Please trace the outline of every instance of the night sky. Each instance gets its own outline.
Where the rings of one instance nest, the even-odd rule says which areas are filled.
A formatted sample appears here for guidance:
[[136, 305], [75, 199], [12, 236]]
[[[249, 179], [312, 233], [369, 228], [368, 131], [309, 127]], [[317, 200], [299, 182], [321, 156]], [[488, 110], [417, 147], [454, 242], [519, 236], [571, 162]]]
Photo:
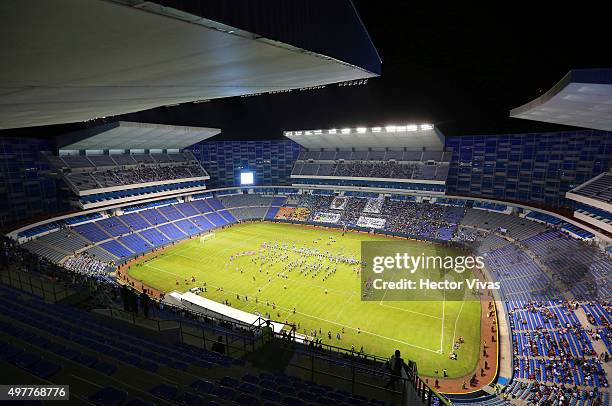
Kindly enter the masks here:
[[[437, 3], [432, 7], [413, 1], [392, 1], [354, 0], [355, 5], [382, 59], [382, 77], [372, 79], [364, 86], [340, 87], [331, 84], [324, 89], [254, 97], [222, 99], [204, 103], [166, 107], [105, 119], [110, 122], [118, 119], [166, 124], [218, 127], [223, 130], [216, 140], [279, 139], [283, 130], [367, 126], [432, 122], [448, 135], [551, 131], [569, 128], [509, 118], [509, 110], [533, 99], [547, 90], [571, 69], [612, 67], [611, 34], [605, 10], [554, 3], [546, 10], [534, 10], [532, 3], [511, 2], [503, 9], [466, 9], [464, 2], [456, 2], [452, 5]], [[0, 131], [0, 135], [54, 135], [83, 127], [83, 123], [69, 125]]]

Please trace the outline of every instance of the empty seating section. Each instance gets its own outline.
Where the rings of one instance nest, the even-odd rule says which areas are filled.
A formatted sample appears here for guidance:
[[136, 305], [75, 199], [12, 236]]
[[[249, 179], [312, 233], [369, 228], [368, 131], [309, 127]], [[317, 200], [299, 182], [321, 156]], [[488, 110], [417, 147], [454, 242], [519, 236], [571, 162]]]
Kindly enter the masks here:
[[187, 203], [181, 203], [174, 206], [184, 217], [190, 217], [199, 214], [199, 213], [190, 203], [186, 202]]
[[173, 162], [185, 162], [187, 161], [187, 157], [185, 154], [179, 153], [169, 153], [168, 156], [169, 160]]
[[141, 231], [139, 235], [148, 241], [152, 244], [157, 247], [164, 245], [171, 241], [170, 239], [162, 234], [155, 228], [152, 228]]
[[88, 156], [89, 160], [97, 167], [112, 167], [117, 165], [110, 155], [90, 155], [92, 156]]
[[223, 219], [229, 223], [233, 223], [237, 221], [237, 220], [234, 216], [231, 211], [225, 209], [223, 210], [219, 210], [218, 213]]
[[165, 224], [158, 227], [157, 226], [158, 230], [172, 240], [176, 240], [181, 239], [185, 237], [185, 234], [172, 224]]
[[63, 229], [56, 231], [37, 238], [37, 243], [42, 243], [57, 250], [70, 253], [80, 250], [91, 244], [90, 242], [77, 233], [69, 229]]
[[213, 211], [213, 210], [210, 205], [209, 206], [206, 202], [207, 198], [206, 200], [195, 200], [189, 203], [201, 213], [207, 213]]
[[199, 227], [189, 220], [184, 219], [176, 222], [173, 224], [176, 226], [184, 233], [191, 236], [199, 233], [202, 231]]
[[227, 224], [227, 221], [223, 218], [216, 212], [214, 212], [206, 214], [206, 218], [216, 227], [219, 227]]
[[152, 248], [152, 244], [148, 242], [141, 238], [137, 233], [126, 235], [118, 239], [121, 243], [135, 253], [142, 253], [147, 251]]
[[73, 228], [76, 232], [80, 234], [90, 241], [97, 242], [105, 240], [111, 237], [107, 234], [101, 229], [101, 228], [97, 226], [95, 222], [89, 222], [91, 223], [86, 223], [78, 225]]
[[139, 212], [139, 214], [147, 220], [150, 224], [155, 225], [166, 223], [168, 220], [159, 212], [154, 208], [155, 209], [150, 209]]
[[35, 240], [31, 240], [23, 244], [22, 246], [29, 251], [41, 257], [45, 258], [54, 263], [58, 263], [67, 256], [69, 255], [69, 253], [55, 249], [55, 248], [50, 246], [41, 244]]
[[113, 160], [116, 162], [116, 165], [121, 166], [132, 166], [137, 164], [136, 160], [130, 155], [112, 155]]
[[534, 222], [524, 218], [477, 209], [467, 209], [466, 214], [462, 223], [474, 227], [490, 230], [506, 229], [508, 234], [519, 239], [525, 239], [538, 234], [546, 230], [546, 226], [542, 224]]
[[63, 161], [68, 167], [72, 169], [89, 168], [93, 167], [94, 165], [86, 156], [80, 155], [66, 155], [61, 157]]
[[401, 160], [406, 161], [415, 161], [419, 162], [422, 161], [423, 152], [421, 151], [405, 151], [402, 156]]
[[265, 215], [265, 219], [272, 220], [274, 219], [280, 209], [280, 207], [278, 207], [272, 206], [268, 208]]
[[368, 158], [369, 152], [367, 151], [353, 151], [352, 155], [351, 156], [351, 160], [365, 160]]
[[141, 163], [154, 163], [156, 162], [153, 157], [149, 154], [132, 154], [131, 156], [136, 162]]
[[210, 198], [205, 201], [212, 209], [216, 210], [220, 210], [224, 208], [224, 207], [220, 201], [215, 198]]
[[256, 194], [236, 194], [238, 195], [220, 196], [219, 199], [224, 208], [247, 207], [254, 207], [256, 206], [269, 207], [272, 201], [272, 197]]
[[156, 162], [160, 163], [164, 163], [171, 162], [171, 160], [167, 154], [157, 153], [153, 154], [151, 154], [151, 156]]
[[207, 231], [215, 227], [205, 216], [200, 215], [193, 217], [189, 219], [195, 224], [203, 231]]
[[158, 211], [162, 213], [166, 218], [172, 221], [174, 220], [178, 220], [185, 217], [176, 209], [176, 208], [171, 205], [167, 205], [169, 206], [163, 206], [158, 209]]
[[603, 202], [612, 203], [612, 172], [607, 172], [609, 173], [605, 173], [595, 180], [588, 183], [573, 190], [572, 192], [595, 199], [603, 201]]
[[[238, 389], [230, 389], [227, 381], [205, 381], [196, 379], [195, 374], [200, 375], [213, 368], [226, 369], [233, 364], [238, 369], [243, 362], [218, 353], [180, 343], [164, 342], [156, 334], [137, 332], [130, 329], [118, 329], [116, 324], [82, 310], [63, 305], [46, 303], [36, 298], [25, 298], [17, 291], [0, 286], [0, 360], [17, 368], [36, 377], [35, 382], [54, 384], [76, 382], [84, 376], [92, 382], [80, 387], [71, 385], [71, 398], [86, 399], [88, 404], [101, 405], [120, 405], [165, 404], [216, 404], [203, 401], [204, 397], [226, 403], [212, 394], [231, 392], [230, 401]], [[174, 380], [168, 380], [169, 376], [180, 377], [183, 394], [179, 396]], [[99, 386], [98, 382], [108, 382], [121, 388]], [[138, 375], [138, 380], [126, 382], [126, 377]], [[237, 380], [227, 377], [232, 383]]]
[[117, 257], [121, 259], [123, 258], [127, 258], [133, 255], [134, 253], [128, 249], [122, 244], [115, 240], [110, 240], [101, 244], [100, 247], [111, 253]]
[[94, 189], [99, 187], [99, 183], [88, 173], [74, 173], [66, 175], [66, 179], [79, 190], [85, 190]]
[[110, 218], [103, 219], [96, 222], [96, 224], [102, 228], [107, 233], [112, 236], [118, 236], [132, 232], [118, 217], [108, 217]]
[[139, 213], [126, 213], [121, 216], [121, 220], [129, 227], [133, 230], [140, 230], [151, 226], [151, 224], [144, 219]]
[[588, 239], [592, 239], [594, 236], [594, 234], [582, 229], [574, 224], [566, 223], [562, 225], [562, 229], [580, 237], [581, 238]]
[[275, 207], [279, 207], [284, 205], [287, 200], [287, 198], [283, 196], [284, 197], [274, 197], [270, 205]]
[[263, 207], [243, 207], [239, 208], [235, 208], [230, 210], [234, 218], [241, 221], [246, 220], [262, 220], [266, 216], [267, 208]]

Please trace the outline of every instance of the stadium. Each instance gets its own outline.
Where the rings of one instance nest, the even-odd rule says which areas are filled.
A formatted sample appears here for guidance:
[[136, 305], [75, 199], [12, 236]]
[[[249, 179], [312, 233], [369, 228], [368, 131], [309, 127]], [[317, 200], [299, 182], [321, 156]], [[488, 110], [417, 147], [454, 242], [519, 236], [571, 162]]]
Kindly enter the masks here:
[[[0, 68], [0, 171], [2, 246], [0, 253], [0, 401], [28, 400], [38, 405], [61, 399], [74, 404], [101, 405], [389, 406], [394, 405], [610, 405], [612, 334], [612, 67], [564, 67], [564, 76], [546, 78], [554, 84], [535, 95], [518, 95], [503, 119], [525, 131], [469, 133], [452, 130], [442, 118], [427, 120], [408, 114], [390, 121], [374, 106], [377, 91], [389, 105], [403, 102], [391, 96], [399, 82], [383, 88], [386, 72], [368, 25], [381, 30], [366, 5], [353, 1], [130, 0], [44, 0], [35, 9], [19, 0], [2, 2], [2, 49], [12, 62]], [[281, 132], [264, 131], [276, 116]], [[409, 45], [390, 39], [387, 46], [398, 49]], [[342, 113], [367, 103], [363, 112]], [[434, 105], [451, 101], [432, 96]]]

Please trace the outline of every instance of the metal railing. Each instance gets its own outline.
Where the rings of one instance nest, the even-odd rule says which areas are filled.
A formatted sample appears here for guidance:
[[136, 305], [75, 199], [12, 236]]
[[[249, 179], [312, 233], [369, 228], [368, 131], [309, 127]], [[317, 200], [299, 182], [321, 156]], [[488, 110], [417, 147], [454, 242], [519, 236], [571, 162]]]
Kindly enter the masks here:
[[180, 307], [165, 303], [161, 307], [159, 302], [152, 301], [149, 313], [153, 316], [161, 314], [166, 318], [146, 317], [135, 312], [114, 308], [96, 310], [100, 314], [132, 324], [157, 331], [165, 331], [178, 328], [179, 339], [184, 343], [209, 350], [220, 336], [225, 347], [225, 354], [232, 357], [239, 358], [254, 351], [262, 345], [261, 331], [258, 327], [244, 323], [229, 320], [210, 314]]
[[388, 359], [381, 357], [323, 343], [307, 343], [296, 341], [295, 335], [275, 333], [274, 338], [287, 350], [293, 351], [295, 355], [289, 363], [289, 367], [294, 370], [300, 375], [312, 381], [343, 388], [351, 393], [383, 400], [396, 404], [409, 405], [419, 404], [428, 405], [451, 405], [450, 401], [437, 392], [418, 376], [415, 362], [410, 362], [402, 372], [401, 378], [392, 374], [387, 366]]
[[39, 275], [26, 273], [22, 271], [10, 269], [7, 269], [0, 272], [0, 282], [8, 286], [15, 288], [32, 295], [37, 296], [48, 302], [55, 303], [68, 297], [76, 293], [60, 282], [55, 282], [51, 280], [46, 280]]

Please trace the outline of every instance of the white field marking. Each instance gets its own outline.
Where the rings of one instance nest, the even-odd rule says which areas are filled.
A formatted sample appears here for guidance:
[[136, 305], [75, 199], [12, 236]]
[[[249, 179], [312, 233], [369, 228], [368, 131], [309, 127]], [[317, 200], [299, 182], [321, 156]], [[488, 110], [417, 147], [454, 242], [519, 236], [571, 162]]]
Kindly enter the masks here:
[[379, 303], [380, 306], [391, 308], [409, 313], [412, 313], [431, 318], [439, 320], [443, 319], [440, 317], [431, 315], [407, 309], [403, 309], [395, 306], [384, 304], [386, 303]]
[[384, 294], [383, 292], [383, 297], [381, 299], [379, 303], [379, 305], [384, 306], [383, 303], [384, 299], [386, 296], [386, 294], [388, 290], [385, 289]]
[[186, 251], [188, 247], [184, 247], [180, 247], [183, 249], [177, 249], [176, 252], [166, 255], [163, 253], [149, 261], [144, 262], [143, 265], [146, 265], [154, 263], [159, 261], [163, 259], [178, 255], [180, 253]]
[[[434, 350], [413, 344], [400, 340], [388, 337], [375, 333], [364, 330], [359, 330], [363, 333], [384, 339], [400, 343], [411, 347], [438, 354], [442, 354], [442, 350]], [[356, 331], [357, 331], [357, 328], [347, 325], [346, 325], [305, 313], [296, 311], [296, 314], [300, 314], [307, 317], [325, 322]], [[154, 261], [152, 261], [144, 265], [164, 273], [176, 276], [181, 276], [181, 275], [149, 265]], [[290, 312], [293, 312], [293, 309], [285, 308], [281, 306], [277, 306], [278, 309]], [[245, 295], [235, 291], [227, 290], [226, 292], [233, 294], [238, 294], [242, 296]], [[261, 235], [257, 235], [244, 240], [244, 241], [252, 239]], [[214, 288], [218, 288], [218, 286], [208, 284], [206, 285]], [[414, 312], [429, 317], [436, 317], [430, 315]], [[165, 258], [177, 254], [172, 254], [164, 257]], [[443, 314], [442, 321], [444, 317], [444, 306], [443, 309]], [[443, 330], [442, 333], [442, 337], [441, 342], [443, 339]], [[276, 280], [276, 277], [272, 278]], [[249, 308], [251, 305], [249, 302]]]
[[456, 332], [457, 324], [461, 314], [465, 301], [462, 301], [462, 304], [458, 313], [455, 323], [454, 327], [453, 338], [451, 344], [451, 352], [454, 348], [453, 347], [455, 340], [456, 336]]
[[347, 306], [348, 302], [350, 301], [351, 297], [348, 297], [347, 299], [342, 306], [339, 311], [337, 315], [336, 316], [335, 321], [338, 321], [341, 315]]
[[[409, 346], [423, 350], [439, 354], [439, 350], [433, 350], [416, 345], [400, 340], [388, 337], [371, 332], [364, 330], [359, 330], [363, 333], [367, 334], [388, 340], [393, 341]], [[300, 314], [313, 319], [319, 320], [325, 322], [356, 331], [357, 331], [357, 328], [339, 323], [330, 320], [305, 313], [296, 311], [296, 314]], [[279, 309], [290, 312], [293, 312], [293, 310], [277, 305], [276, 307]], [[233, 294], [236, 294], [237, 292], [228, 291]]]
[[[439, 354], [439, 350], [433, 350], [416, 345], [400, 340], [384, 336], [371, 332], [364, 330], [359, 330], [363, 333], [378, 337], [384, 339], [400, 343], [408, 346], [435, 353]], [[356, 331], [358, 330], [354, 327], [346, 325], [322, 318], [304, 313], [295, 311], [296, 313], [301, 314], [307, 317], [315, 319], [347, 328]]]
[[[433, 350], [413, 344], [400, 340], [388, 337], [364, 330], [359, 330], [363, 333], [378, 337], [384, 339], [396, 342], [412, 347], [427, 351], [438, 354], [441, 352], [438, 350]], [[305, 313], [296, 311], [296, 314], [300, 314], [310, 318], [315, 319], [356, 331], [357, 331], [357, 328], [347, 325], [346, 325]], [[294, 309], [290, 309], [277, 305], [276, 307], [281, 310], [287, 311], [292, 313]], [[151, 268], [173, 275], [178, 276], [178, 275], [168, 271], [162, 270], [158, 268], [151, 266]], [[238, 292], [228, 290], [223, 291], [233, 294], [238, 294], [244, 297], [244, 295]], [[218, 286], [212, 285], [210, 284], [206, 286], [209, 286], [213, 288], [218, 288]]]
[[445, 307], [445, 301], [446, 303], [445, 296], [445, 290], [444, 293], [444, 299], [442, 303], [442, 327], [441, 331], [442, 331], [441, 335], [440, 348], [439, 353], [442, 354], [443, 352], [443, 347], [444, 331], [444, 327]]

